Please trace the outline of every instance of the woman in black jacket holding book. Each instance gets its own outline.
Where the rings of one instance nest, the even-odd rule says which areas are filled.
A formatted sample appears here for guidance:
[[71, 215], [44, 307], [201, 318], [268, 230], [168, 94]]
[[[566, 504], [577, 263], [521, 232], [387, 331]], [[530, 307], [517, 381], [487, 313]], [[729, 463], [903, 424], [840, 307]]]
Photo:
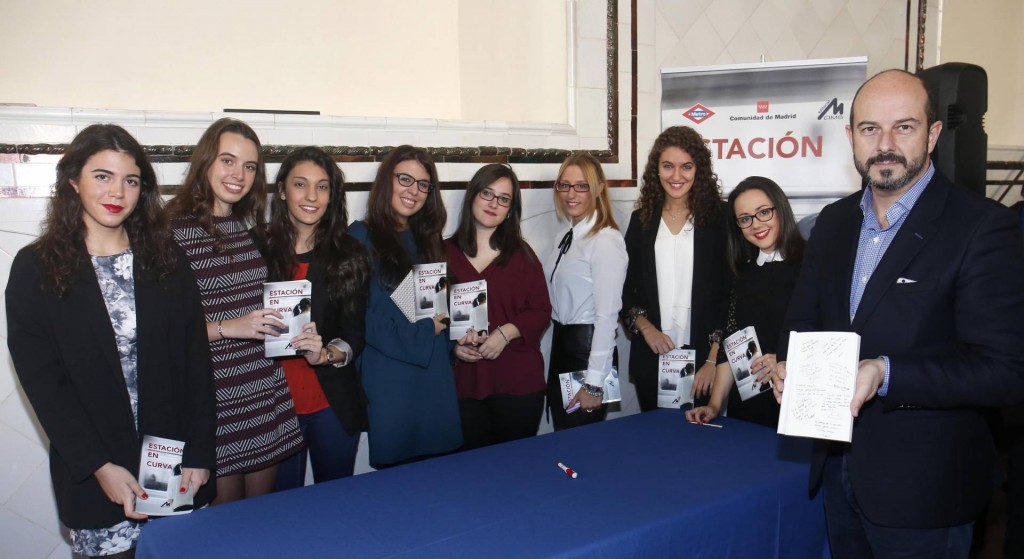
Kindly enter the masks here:
[[[728, 230], [729, 262], [734, 275], [725, 317], [722, 321], [723, 338], [752, 325], [760, 344], [760, 355], [751, 361], [749, 373], [755, 377], [755, 382], [761, 388], [776, 365], [775, 354], [789, 300], [799, 272], [805, 243], [800, 234], [789, 203], [782, 189], [773, 181], [763, 177], [754, 176], [744, 179], [728, 197], [728, 211], [733, 220]], [[727, 407], [729, 416], [776, 428], [780, 409], [769, 388], [743, 401], [737, 388], [724, 347], [718, 354], [716, 378], [709, 404], [687, 412], [687, 420], [703, 423], [714, 419]], [[748, 343], [737, 349], [749, 354]]]
[[715, 377], [714, 361], [719, 341], [714, 334], [724, 304], [728, 280], [725, 221], [718, 179], [713, 169], [711, 154], [699, 133], [686, 126], [674, 126], [663, 131], [653, 144], [643, 173], [640, 193], [625, 236], [629, 262], [622, 294], [621, 321], [631, 333], [629, 375], [636, 388], [637, 398], [642, 412], [657, 408], [659, 356], [675, 348], [687, 347], [695, 350], [697, 371], [693, 382], [693, 397], [706, 401]]
[[151, 498], [138, 483], [142, 437], [150, 435], [184, 442], [180, 486], [167, 488], [171, 491], [197, 490], [193, 501], [198, 508], [213, 498], [215, 485], [209, 482], [215, 464], [213, 376], [198, 291], [184, 255], [176, 248], [162, 213], [155, 173], [138, 143], [122, 128], [112, 125], [90, 125], [76, 136], [57, 165], [57, 180], [40, 237], [15, 256], [6, 293], [10, 353], [22, 386], [50, 442], [50, 466], [59, 517], [70, 530], [73, 552], [86, 555], [132, 557], [144, 515], [135, 512], [135, 501]]
[[365, 397], [355, 360], [364, 347], [364, 325], [368, 293], [369, 267], [368, 257], [362, 244], [348, 234], [348, 218], [344, 176], [337, 164], [319, 147], [304, 147], [291, 153], [282, 163], [277, 176], [277, 192], [273, 197], [265, 253], [270, 281], [309, 280], [312, 285], [311, 321], [304, 328], [306, 336], [313, 335], [309, 346], [295, 345], [304, 355], [281, 359], [305, 442], [307, 447], [278, 465], [276, 490], [304, 486], [307, 456], [311, 459], [314, 481], [318, 483], [352, 475], [361, 431], [366, 427]]

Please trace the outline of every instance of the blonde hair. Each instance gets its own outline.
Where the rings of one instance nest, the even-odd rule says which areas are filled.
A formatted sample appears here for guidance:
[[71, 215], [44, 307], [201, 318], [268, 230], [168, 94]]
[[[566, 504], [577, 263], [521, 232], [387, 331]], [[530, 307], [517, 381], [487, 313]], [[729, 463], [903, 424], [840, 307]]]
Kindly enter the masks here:
[[[596, 213], [597, 217], [595, 224], [587, 236], [590, 236], [607, 227], [620, 230], [614, 218], [608, 193], [607, 182], [599, 161], [590, 152], [578, 152], [570, 156], [562, 163], [557, 175], [556, 183], [569, 167], [576, 166], [581, 170], [586, 181], [591, 187], [590, 192], [593, 203], [591, 214]], [[558, 198], [558, 191], [553, 188], [553, 195], [556, 213], [561, 219], [569, 219], [563, 210]]]

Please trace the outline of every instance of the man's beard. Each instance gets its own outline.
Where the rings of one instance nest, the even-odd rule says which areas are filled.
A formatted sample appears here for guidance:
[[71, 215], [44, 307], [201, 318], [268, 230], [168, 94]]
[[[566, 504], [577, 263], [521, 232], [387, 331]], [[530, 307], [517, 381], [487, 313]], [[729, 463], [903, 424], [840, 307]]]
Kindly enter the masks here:
[[[917, 176], [925, 166], [928, 156], [926, 151], [919, 159], [910, 161], [894, 152], [887, 152], [867, 159], [863, 164], [855, 158], [855, 166], [862, 178], [865, 186], [884, 191], [895, 191], [901, 189]], [[870, 175], [870, 168], [876, 163], [891, 163], [892, 161], [904, 165], [905, 172], [902, 176], [894, 177], [895, 169], [888, 169], [881, 171], [881, 180], [874, 180]]]

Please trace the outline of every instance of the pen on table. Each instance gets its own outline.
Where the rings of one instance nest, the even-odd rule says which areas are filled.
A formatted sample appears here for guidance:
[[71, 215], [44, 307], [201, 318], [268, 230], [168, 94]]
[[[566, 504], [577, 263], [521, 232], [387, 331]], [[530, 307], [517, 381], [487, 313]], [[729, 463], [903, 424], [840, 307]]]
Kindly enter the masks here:
[[697, 425], [712, 427], [717, 428], [722, 428], [723, 426], [719, 424], [707, 423], [700, 423], [693, 421], [689, 421], [689, 423]]
[[566, 474], [575, 479], [579, 475], [575, 471], [559, 461], [557, 464], [559, 468], [563, 470]]

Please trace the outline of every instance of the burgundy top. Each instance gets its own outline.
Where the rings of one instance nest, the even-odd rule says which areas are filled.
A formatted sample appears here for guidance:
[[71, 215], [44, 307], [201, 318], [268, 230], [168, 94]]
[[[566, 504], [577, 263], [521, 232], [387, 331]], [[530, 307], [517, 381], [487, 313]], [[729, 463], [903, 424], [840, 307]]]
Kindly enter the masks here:
[[479, 273], [452, 240], [448, 238], [446, 245], [449, 278], [452, 284], [483, 280], [487, 280], [487, 300], [490, 329], [495, 336], [502, 336], [494, 328], [510, 322], [518, 328], [522, 337], [514, 339], [495, 360], [481, 360], [476, 363], [467, 363], [456, 359], [454, 369], [456, 389], [459, 398], [483, 399], [493, 395], [525, 395], [546, 390], [543, 357], [540, 350], [541, 338], [550, 322], [552, 310], [541, 262], [525, 242], [523, 250], [517, 250], [503, 267], [493, 263]]

